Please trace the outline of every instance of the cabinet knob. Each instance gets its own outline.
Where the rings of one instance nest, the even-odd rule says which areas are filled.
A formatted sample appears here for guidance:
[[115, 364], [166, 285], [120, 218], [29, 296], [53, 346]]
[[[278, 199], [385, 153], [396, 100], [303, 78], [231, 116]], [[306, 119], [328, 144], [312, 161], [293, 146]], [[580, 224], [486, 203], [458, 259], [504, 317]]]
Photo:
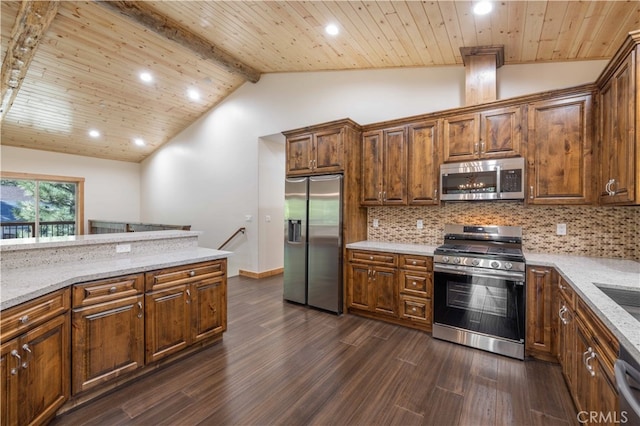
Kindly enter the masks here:
[[112, 286], [109, 290], [109, 293], [115, 293], [117, 290], [116, 286]]
[[417, 310], [416, 307], [413, 307], [412, 310], [414, 312], [418, 311]]
[[25, 315], [19, 319], [20, 323], [23, 324], [27, 324], [29, 320], [29, 316], [27, 315]]
[[194, 277], [196, 275], [195, 271], [191, 270], [189, 273], [189, 275], [190, 277]]
[[414, 281], [413, 280], [412, 284], [414, 287], [418, 284]]
[[414, 261], [413, 260], [412, 265], [416, 266], [414, 265], [417, 265], [417, 263], [418, 262]]
[[372, 256], [370, 256], [369, 259], [372, 260], [375, 258]]

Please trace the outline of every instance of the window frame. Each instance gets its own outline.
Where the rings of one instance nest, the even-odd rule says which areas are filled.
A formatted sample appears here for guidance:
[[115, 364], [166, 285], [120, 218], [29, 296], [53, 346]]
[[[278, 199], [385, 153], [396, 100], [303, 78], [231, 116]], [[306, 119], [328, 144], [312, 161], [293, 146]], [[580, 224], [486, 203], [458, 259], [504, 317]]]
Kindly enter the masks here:
[[[0, 171], [0, 179], [31, 180], [68, 183], [74, 183], [77, 185], [76, 200], [76, 235], [84, 235], [84, 187], [85, 177], [79, 177], [51, 175], [29, 173]], [[35, 238], [40, 238], [39, 236]]]

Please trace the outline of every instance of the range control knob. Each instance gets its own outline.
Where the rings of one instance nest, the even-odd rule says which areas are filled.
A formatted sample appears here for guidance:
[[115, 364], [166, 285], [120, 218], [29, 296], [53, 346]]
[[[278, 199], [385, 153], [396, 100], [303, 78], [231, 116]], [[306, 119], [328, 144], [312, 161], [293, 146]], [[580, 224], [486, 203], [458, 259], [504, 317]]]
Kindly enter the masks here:
[[461, 261], [460, 257], [455, 257], [453, 260], [454, 263], [459, 264]]
[[513, 268], [513, 264], [510, 262], [506, 262], [504, 265], [505, 269], [509, 270]]
[[500, 263], [496, 261], [492, 261], [490, 265], [493, 268], [498, 268], [500, 267]]
[[478, 259], [473, 259], [472, 261], [472, 265], [474, 266], [478, 266], [480, 264], [480, 260]]
[[442, 260], [444, 263], [448, 263], [449, 262], [449, 258], [448, 256], [444, 256], [443, 255]]

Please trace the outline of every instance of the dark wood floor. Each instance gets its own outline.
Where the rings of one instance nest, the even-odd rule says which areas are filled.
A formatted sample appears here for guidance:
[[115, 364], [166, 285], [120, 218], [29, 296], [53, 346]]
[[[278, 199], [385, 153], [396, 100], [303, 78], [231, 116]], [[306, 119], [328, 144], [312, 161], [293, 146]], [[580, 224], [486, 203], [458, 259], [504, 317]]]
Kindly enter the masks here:
[[234, 277], [229, 280], [228, 316], [229, 326], [222, 342], [54, 420], [53, 425], [304, 425], [311, 424], [334, 425], [576, 425], [574, 409], [558, 365], [530, 360], [524, 362], [433, 339], [428, 334], [351, 315], [338, 316], [282, 302], [282, 276], [258, 280]]

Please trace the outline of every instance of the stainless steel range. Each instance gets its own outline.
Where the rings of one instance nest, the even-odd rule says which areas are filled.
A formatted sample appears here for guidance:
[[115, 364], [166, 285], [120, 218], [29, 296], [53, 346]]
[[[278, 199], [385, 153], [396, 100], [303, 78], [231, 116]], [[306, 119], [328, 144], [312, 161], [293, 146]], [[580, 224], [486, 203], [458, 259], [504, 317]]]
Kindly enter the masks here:
[[521, 227], [499, 226], [445, 225], [444, 244], [435, 249], [434, 264], [434, 290], [433, 337], [493, 352], [524, 360], [525, 318], [525, 260], [522, 250], [522, 231]]

